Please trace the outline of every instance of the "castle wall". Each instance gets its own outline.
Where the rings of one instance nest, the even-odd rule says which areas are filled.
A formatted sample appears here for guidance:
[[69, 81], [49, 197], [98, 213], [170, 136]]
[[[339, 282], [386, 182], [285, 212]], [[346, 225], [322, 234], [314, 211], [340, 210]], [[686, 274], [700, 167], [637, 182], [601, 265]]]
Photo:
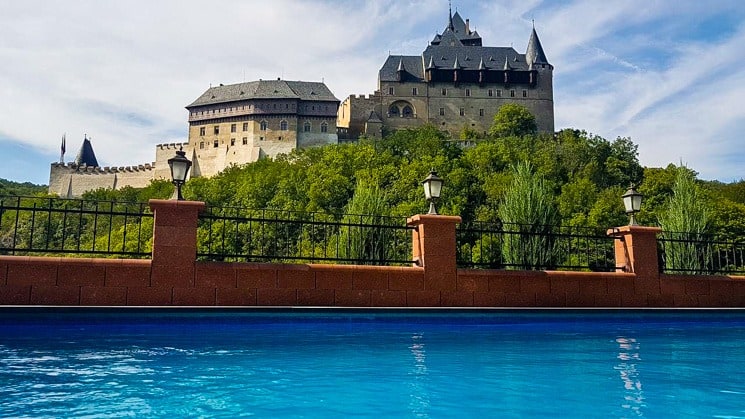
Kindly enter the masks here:
[[357, 138], [365, 132], [365, 125], [372, 111], [380, 112], [380, 96], [374, 94], [369, 96], [361, 95], [351, 95], [343, 101], [339, 108], [337, 118], [337, 126], [346, 129], [346, 138]]
[[49, 193], [56, 194], [62, 197], [80, 197], [84, 192], [101, 188], [120, 189], [126, 186], [140, 188], [148, 186], [153, 179], [155, 170], [152, 164], [122, 167], [99, 167], [77, 166], [73, 164], [52, 163], [50, 171]]

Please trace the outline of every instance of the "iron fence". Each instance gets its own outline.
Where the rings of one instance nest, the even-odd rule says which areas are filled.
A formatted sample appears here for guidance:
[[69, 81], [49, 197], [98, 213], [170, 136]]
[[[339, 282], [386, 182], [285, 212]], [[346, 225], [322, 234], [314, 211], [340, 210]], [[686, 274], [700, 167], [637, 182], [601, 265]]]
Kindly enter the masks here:
[[672, 273], [701, 275], [710, 274], [745, 274], [745, 242], [737, 242], [719, 241], [714, 235], [697, 233], [663, 232], [658, 241], [658, 253], [660, 257], [660, 270], [665, 273]]
[[52, 254], [109, 256], [143, 258], [151, 256], [153, 217], [147, 204], [106, 201], [96, 201], [54, 198], [10, 196], [0, 196], [0, 254], [19, 255], [45, 255]]
[[306, 262], [327, 262], [372, 265], [404, 265], [413, 263], [411, 245], [413, 227], [407, 227], [405, 217], [393, 217], [362, 215], [332, 215], [323, 213], [270, 210], [257, 210], [229, 207], [211, 207], [201, 214], [199, 220], [197, 257], [202, 260], [225, 261]]
[[459, 267], [502, 269], [548, 270], [607, 271], [614, 271], [618, 269], [615, 264], [614, 238], [610, 237], [595, 229], [571, 226], [552, 226], [530, 225], [495, 222], [476, 222], [469, 224], [461, 224], [457, 230], [457, 262]]

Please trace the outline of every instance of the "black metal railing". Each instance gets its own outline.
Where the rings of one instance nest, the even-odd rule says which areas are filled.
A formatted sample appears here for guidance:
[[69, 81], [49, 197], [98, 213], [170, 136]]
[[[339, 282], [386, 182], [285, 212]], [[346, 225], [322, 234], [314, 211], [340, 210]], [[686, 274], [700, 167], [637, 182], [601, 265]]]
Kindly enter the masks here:
[[278, 263], [287, 262], [326, 262], [373, 265], [404, 265], [413, 263], [411, 245], [413, 227], [406, 226], [406, 218], [363, 215], [331, 215], [322, 213], [269, 210], [254, 210], [242, 208], [219, 208], [213, 207], [200, 214], [197, 255], [200, 260], [227, 261], [261, 261]]
[[15, 255], [44, 255], [53, 254], [110, 256], [144, 258], [151, 256], [153, 225], [153, 217], [147, 204], [104, 201], [96, 201], [54, 198], [7, 196], [1, 196], [0, 201], [0, 254]]
[[702, 275], [709, 274], [745, 274], [745, 242], [737, 242], [719, 241], [715, 236], [708, 234], [672, 232], [664, 232], [658, 239], [658, 252], [660, 256], [660, 268], [663, 273], [672, 273]]
[[468, 225], [462, 224], [457, 228], [457, 262], [459, 267], [499, 269], [546, 270], [613, 271], [618, 269], [615, 263], [614, 239], [595, 229], [570, 226], [540, 226], [504, 223], [475, 222]]

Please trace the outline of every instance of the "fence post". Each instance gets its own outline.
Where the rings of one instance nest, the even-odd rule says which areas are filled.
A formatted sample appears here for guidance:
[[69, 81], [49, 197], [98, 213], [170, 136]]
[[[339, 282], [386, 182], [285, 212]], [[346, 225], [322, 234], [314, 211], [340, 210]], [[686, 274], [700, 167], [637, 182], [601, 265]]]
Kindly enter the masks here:
[[424, 267], [425, 290], [451, 291], [456, 290], [456, 277], [457, 273], [456, 260], [456, 225], [462, 221], [461, 216], [451, 216], [420, 214], [407, 219], [407, 225], [415, 227], [412, 236], [413, 259], [417, 261], [419, 266]]
[[206, 203], [194, 201], [160, 200], [151, 199], [149, 204], [154, 216], [154, 225], [152, 251], [151, 286], [155, 287], [159, 286], [170, 287], [174, 286], [185, 287], [193, 287], [196, 256], [196, 247], [198, 214], [204, 209]]
[[662, 229], [655, 227], [631, 226], [624, 226], [607, 230], [607, 235], [618, 238], [615, 242], [615, 254], [616, 266], [623, 269], [626, 272], [636, 273], [638, 276], [650, 278], [658, 278], [660, 273], [659, 264], [657, 242], [657, 234], [661, 233]]

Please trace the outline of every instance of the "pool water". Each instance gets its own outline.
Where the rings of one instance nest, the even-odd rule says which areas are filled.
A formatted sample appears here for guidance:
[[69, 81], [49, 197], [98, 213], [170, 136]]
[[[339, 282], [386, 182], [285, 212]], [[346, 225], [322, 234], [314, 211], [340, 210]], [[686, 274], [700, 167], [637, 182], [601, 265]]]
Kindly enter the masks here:
[[175, 417], [435, 417], [745, 417], [745, 311], [488, 311], [459, 312], [309, 311], [279, 312], [266, 311], [48, 310], [0, 310], [0, 417]]

